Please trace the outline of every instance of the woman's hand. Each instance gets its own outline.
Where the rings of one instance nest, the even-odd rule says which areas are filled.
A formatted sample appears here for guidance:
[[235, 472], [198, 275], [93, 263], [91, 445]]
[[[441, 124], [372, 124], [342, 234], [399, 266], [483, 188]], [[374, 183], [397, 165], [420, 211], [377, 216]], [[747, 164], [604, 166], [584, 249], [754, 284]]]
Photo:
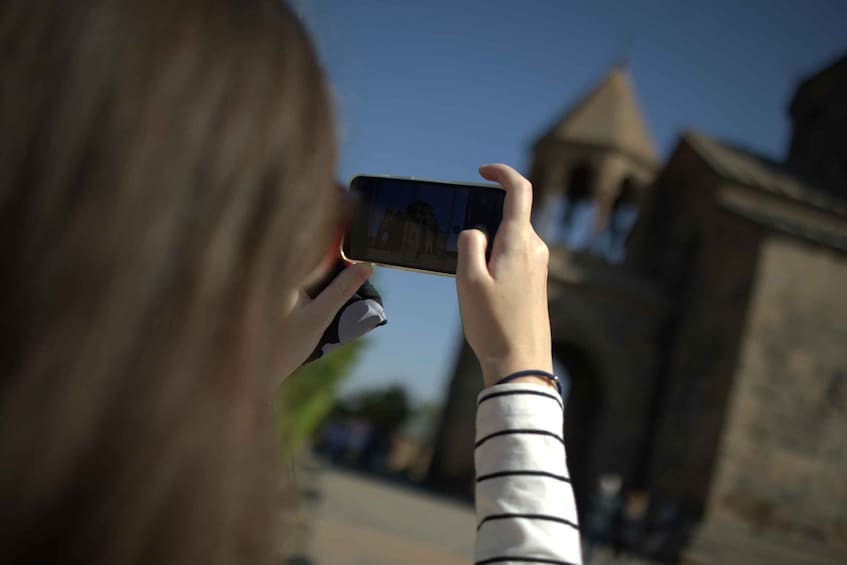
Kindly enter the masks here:
[[[487, 235], [478, 229], [464, 230], [458, 238], [457, 292], [465, 337], [479, 360], [486, 386], [491, 386], [504, 376], [520, 370], [535, 369], [552, 372], [551, 334], [547, 298], [547, 273], [549, 253], [546, 245], [535, 232], [530, 222], [532, 191], [531, 183], [509, 166], [501, 164], [480, 166], [481, 177], [500, 184], [506, 192], [502, 222], [495, 236], [490, 261], [486, 264]], [[530, 377], [524, 380], [546, 383], [545, 379]]]
[[277, 361], [277, 374], [281, 376], [280, 381], [287, 377], [307, 359], [317, 345], [321, 337], [341, 307], [354, 295], [357, 290], [372, 274], [372, 265], [360, 263], [346, 267], [317, 297], [311, 298], [303, 290], [299, 290], [289, 307], [283, 323], [283, 342], [280, 352], [281, 357]]

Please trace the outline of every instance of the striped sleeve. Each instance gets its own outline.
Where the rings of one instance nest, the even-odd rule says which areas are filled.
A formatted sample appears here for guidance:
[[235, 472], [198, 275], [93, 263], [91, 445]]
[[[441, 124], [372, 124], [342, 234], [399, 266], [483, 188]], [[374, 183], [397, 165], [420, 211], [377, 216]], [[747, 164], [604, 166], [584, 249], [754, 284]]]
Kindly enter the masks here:
[[477, 534], [475, 558], [477, 564], [509, 563], [581, 564], [580, 539], [575, 502], [567, 468], [563, 436], [563, 402], [554, 389], [539, 385], [516, 383], [493, 386], [481, 392], [478, 398], [475, 453]]

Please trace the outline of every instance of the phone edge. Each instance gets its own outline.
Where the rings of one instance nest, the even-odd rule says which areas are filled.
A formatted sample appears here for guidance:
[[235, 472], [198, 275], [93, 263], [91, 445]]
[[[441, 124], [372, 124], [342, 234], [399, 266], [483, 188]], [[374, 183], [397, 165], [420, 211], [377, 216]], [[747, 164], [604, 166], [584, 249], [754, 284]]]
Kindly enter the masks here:
[[356, 264], [359, 263], [369, 263], [373, 265], [405, 271], [442, 276], [450, 278], [455, 278], [456, 274], [428, 270], [383, 263], [372, 261], [354, 259], [349, 257], [344, 253], [343, 246], [343, 240], [339, 250], [342, 259], [350, 263]]
[[504, 188], [498, 184], [478, 182], [458, 181], [452, 181], [414, 177], [393, 175], [381, 174], [374, 174], [356, 173], [348, 178], [346, 188], [349, 192], [352, 181], [358, 177], [365, 177], [380, 178], [396, 180], [408, 180], [420, 182], [424, 182], [438, 184], [443, 184], [464, 186], [495, 189], [505, 192]]

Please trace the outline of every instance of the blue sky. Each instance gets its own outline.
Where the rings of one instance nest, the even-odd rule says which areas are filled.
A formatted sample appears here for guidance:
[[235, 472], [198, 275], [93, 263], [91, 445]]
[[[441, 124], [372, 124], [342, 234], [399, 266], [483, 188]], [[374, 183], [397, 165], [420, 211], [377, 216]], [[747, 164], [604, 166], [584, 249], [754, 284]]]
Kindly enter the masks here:
[[[626, 59], [651, 134], [664, 158], [670, 154], [682, 129], [696, 129], [777, 158], [785, 153], [789, 131], [786, 109], [797, 81], [847, 51], [847, 2], [836, 0], [783, 1], [779, 0], [688, 2], [657, 1], [581, 2], [546, 0], [428, 1], [301, 0], [292, 2], [310, 30], [335, 92], [341, 152], [338, 175], [345, 180], [358, 171], [476, 182], [478, 164], [503, 161], [527, 172], [530, 143], [618, 61]], [[389, 324], [371, 333], [367, 351], [344, 387], [344, 392], [400, 381], [418, 401], [440, 401], [444, 398], [461, 333], [454, 283], [450, 278], [378, 268], [373, 280], [385, 298]]]

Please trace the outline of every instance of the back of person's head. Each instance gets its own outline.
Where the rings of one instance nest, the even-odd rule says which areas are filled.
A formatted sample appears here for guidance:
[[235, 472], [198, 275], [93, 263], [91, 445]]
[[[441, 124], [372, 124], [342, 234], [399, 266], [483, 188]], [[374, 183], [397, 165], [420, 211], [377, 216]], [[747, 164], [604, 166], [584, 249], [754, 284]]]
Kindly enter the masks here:
[[271, 557], [271, 517], [275, 495], [269, 397], [275, 348], [285, 347], [278, 317], [290, 292], [314, 265], [332, 236], [334, 142], [327, 93], [315, 55], [299, 22], [279, 0], [17, 0], [0, 6], [0, 427], [0, 557], [4, 562], [185, 563], [263, 562]]

